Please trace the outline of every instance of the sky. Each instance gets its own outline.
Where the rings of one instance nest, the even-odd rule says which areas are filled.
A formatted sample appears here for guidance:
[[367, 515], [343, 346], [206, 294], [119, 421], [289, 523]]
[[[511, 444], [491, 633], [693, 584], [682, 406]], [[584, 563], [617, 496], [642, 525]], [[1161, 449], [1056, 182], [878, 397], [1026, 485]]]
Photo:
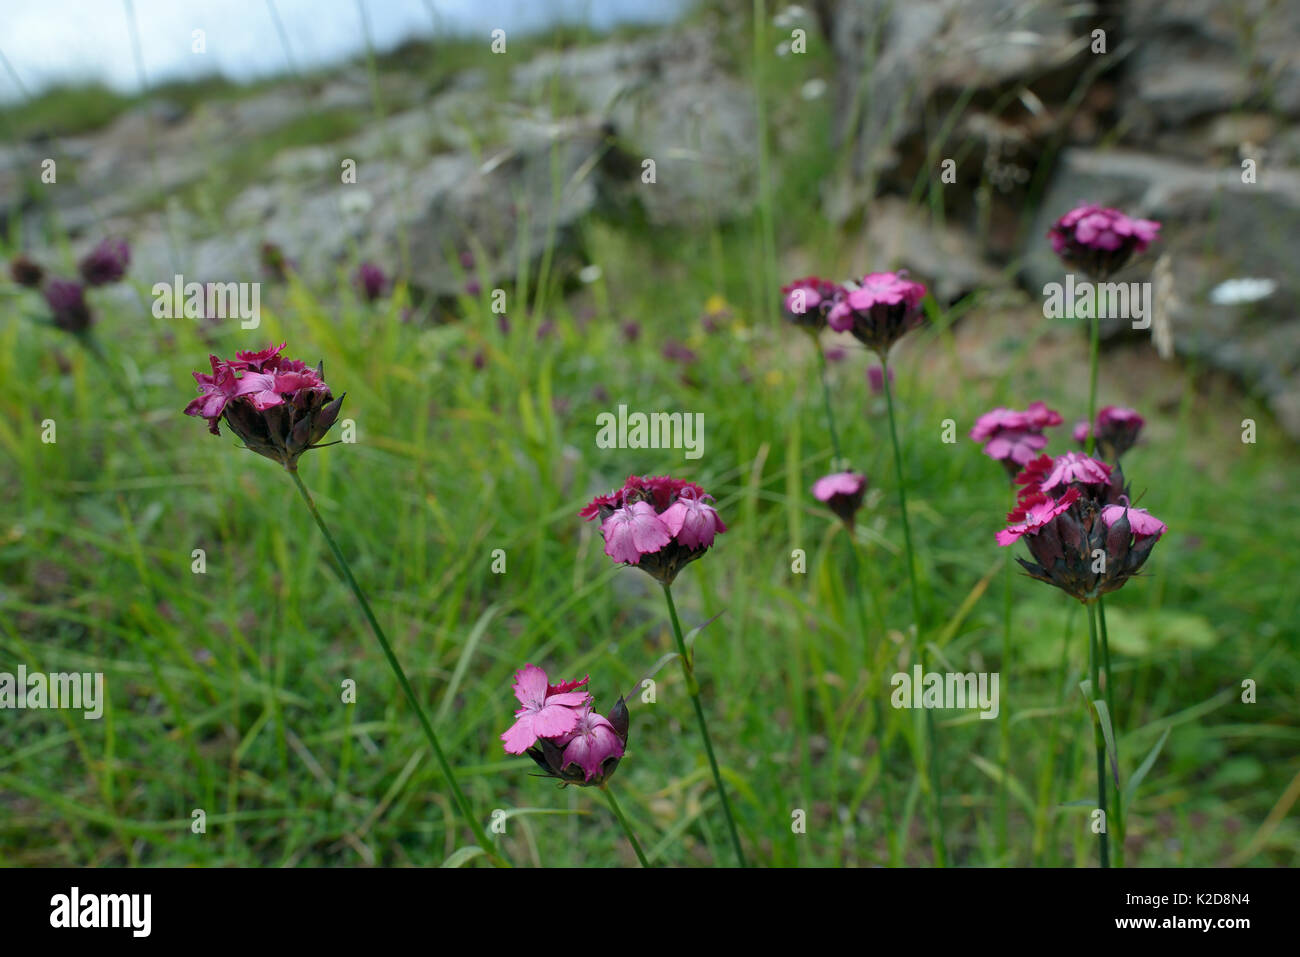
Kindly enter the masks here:
[[[585, 22], [600, 30], [624, 22], [664, 22], [684, 11], [689, 0], [36, 0], [0, 0], [0, 100], [7, 101], [36, 93], [53, 83], [97, 80], [128, 94], [140, 91], [141, 83], [129, 27], [128, 10], [134, 11], [143, 70], [150, 83], [221, 73], [233, 79], [247, 79], [287, 71], [289, 63], [274, 18], [281, 22], [294, 63], [300, 70], [335, 63], [362, 52], [365, 45], [360, 9], [364, 9], [374, 46], [385, 50], [410, 37], [482, 33], [486, 45], [494, 28], [528, 33], [558, 21]], [[194, 30], [202, 30], [206, 52], [194, 53]]]

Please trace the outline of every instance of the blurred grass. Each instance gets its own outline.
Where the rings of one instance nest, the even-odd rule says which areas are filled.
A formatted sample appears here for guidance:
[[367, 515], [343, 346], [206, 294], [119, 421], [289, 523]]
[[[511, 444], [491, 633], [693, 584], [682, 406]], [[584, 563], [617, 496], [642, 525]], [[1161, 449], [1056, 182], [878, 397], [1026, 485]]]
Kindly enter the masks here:
[[[302, 474], [369, 596], [483, 819], [511, 807], [569, 814], [511, 816], [503, 845], [517, 862], [550, 865], [634, 864], [615, 823], [592, 795], [529, 777], [530, 762], [504, 757], [497, 740], [512, 714], [511, 673], [527, 660], [565, 677], [587, 674], [602, 710], [672, 647], [658, 589], [638, 571], [613, 568], [578, 508], [631, 473], [672, 473], [706, 485], [730, 529], [673, 589], [687, 630], [720, 613], [695, 645], [710, 723], [750, 856], [765, 865], [887, 864], [893, 839], [905, 864], [929, 862], [919, 789], [906, 756], [918, 716], [884, 708], [886, 755], [878, 752], [866, 655], [847, 592], [844, 532], [807, 491], [830, 461], [812, 351], [772, 317], [774, 289], [754, 279], [776, 255], [840, 276], [886, 265], [850, 260], [846, 240], [820, 222], [812, 197], [837, 159], [819, 150], [828, 108], [797, 104], [808, 145], [775, 158], [772, 208], [745, 223], [664, 230], [593, 218], [581, 228], [581, 252], [603, 275], [572, 296], [554, 270], [517, 278], [536, 308], [513, 307], [503, 330], [484, 298], [463, 298], [454, 319], [429, 325], [402, 321], [406, 290], [373, 307], [298, 283], [265, 292], [259, 330], [148, 319], [148, 277], [135, 277], [136, 299], [99, 299], [108, 367], [21, 316], [18, 291], [0, 285], [0, 671], [104, 671], [108, 704], [101, 722], [58, 711], [3, 713], [0, 732], [0, 865], [434, 865], [465, 843], [416, 725], [286, 475], [180, 414], [206, 356], [288, 339], [290, 355], [323, 363], [358, 440], [304, 457]], [[1300, 725], [1293, 574], [1296, 452], [1254, 402], [1214, 377], [1170, 370], [1182, 400], [1150, 406], [1156, 379], [1125, 380], [1118, 368], [1141, 345], [1110, 353], [1101, 398], [1138, 405], [1151, 424], [1124, 467], [1143, 503], [1171, 526], [1144, 575], [1108, 602], [1123, 771], [1127, 778], [1166, 731], [1170, 734], [1126, 815], [1130, 865], [1295, 864], [1299, 842], [1292, 806]], [[1044, 399], [1072, 421], [1081, 415], [1081, 337], [1025, 302], [959, 302], [896, 355], [898, 399], [927, 628], [937, 659], [960, 671], [999, 669], [1002, 554], [991, 540], [1006, 508], [1006, 477], [964, 435], [987, 407]], [[997, 765], [997, 722], [945, 711], [938, 722], [950, 857], [958, 864], [1093, 865], [1096, 845], [1087, 826], [1091, 733], [1077, 688], [1087, 656], [1084, 619], [1062, 594], [1017, 576], [1013, 665], [1000, 679], [1013, 737], [1010, 767]], [[622, 806], [656, 862], [684, 866], [730, 861], [725, 832], [678, 674], [661, 670], [654, 705], [632, 696], [631, 748], [616, 777]], [[883, 404], [866, 389], [864, 353], [853, 344], [832, 370], [836, 411], [848, 455], [874, 484], [858, 536], [881, 620], [866, 640], [901, 671], [911, 667], [898, 625], [909, 617]], [[595, 448], [595, 416], [616, 406], [704, 413], [705, 456]], [[782, 62], [756, 81], [774, 129], [788, 120], [805, 63]], [[998, 859], [994, 834], [999, 781], [1012, 793], [1011, 859]], [[700, 320], [711, 296], [726, 300], [730, 316], [709, 333]], [[1241, 444], [1238, 421], [1260, 420], [1259, 444]], [[694, 360], [665, 358], [669, 341], [690, 347]], [[1258, 704], [1240, 703], [1245, 678], [1258, 682]], [[206, 811], [207, 834], [191, 833], [193, 809]], [[340, 702], [344, 680], [356, 680], [357, 704]], [[196, 548], [206, 550], [206, 575], [190, 571]], [[792, 573], [793, 550], [806, 551], [807, 573]], [[889, 791], [900, 828], [884, 814], [882, 787]], [[41, 443], [44, 420], [56, 422], [57, 443]], [[791, 830], [795, 810], [807, 811], [807, 834]], [[505, 551], [506, 574], [491, 572], [494, 549]], [[955, 420], [958, 442], [942, 441], [944, 420]], [[91, 116], [85, 103], [59, 121]], [[766, 222], [781, 225], [773, 252]]]

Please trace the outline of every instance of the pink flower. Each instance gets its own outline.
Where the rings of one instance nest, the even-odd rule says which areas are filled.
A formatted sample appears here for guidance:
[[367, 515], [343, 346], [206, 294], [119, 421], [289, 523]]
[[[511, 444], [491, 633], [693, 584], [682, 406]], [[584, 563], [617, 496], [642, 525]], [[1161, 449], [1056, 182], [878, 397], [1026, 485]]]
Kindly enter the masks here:
[[979, 417], [969, 435], [973, 440], [984, 442], [983, 453], [1003, 463], [1013, 475], [1047, 445], [1047, 439], [1042, 433], [1042, 429], [1061, 424], [1062, 417], [1040, 401], [1034, 401], [1025, 412], [999, 407]]
[[357, 288], [367, 302], [373, 302], [381, 298], [388, 286], [390, 280], [382, 268], [372, 262], [363, 262], [358, 267], [354, 279]]
[[683, 492], [662, 514], [661, 519], [677, 542], [689, 548], [707, 547], [712, 545], [716, 534], [727, 531], [715, 508], [691, 492]]
[[1158, 237], [1160, 223], [1151, 220], [1133, 219], [1116, 209], [1085, 203], [1069, 211], [1052, 226], [1048, 234], [1054, 251], [1068, 263], [1077, 264], [1095, 276], [1105, 277], [1122, 267], [1134, 252], [1144, 252]]
[[601, 531], [605, 541], [604, 553], [616, 561], [637, 565], [644, 554], [657, 552], [672, 540], [673, 534], [651, 505], [642, 501], [616, 510], [602, 523]]
[[826, 315], [828, 323], [835, 331], [848, 332], [883, 357], [891, 346], [908, 331], [920, 325], [924, 317], [919, 307], [926, 291], [925, 286], [907, 279], [905, 272], [868, 274], [857, 286], [844, 289]]
[[1067, 452], [1053, 460], [1051, 470], [1040, 485], [1041, 490], [1050, 494], [1060, 487], [1076, 483], [1106, 485], [1110, 483], [1111, 467], [1105, 463], [1081, 453]]
[[272, 376], [259, 373], [246, 373], [241, 377], [236, 376], [237, 367], [225, 362], [214, 355], [210, 355], [212, 374], [193, 372], [201, 394], [186, 407], [184, 414], [208, 418], [209, 430], [213, 435], [220, 435], [218, 423], [228, 403], [241, 396], [249, 396], [256, 408], [263, 409], [282, 402], [280, 396], [270, 391], [275, 384]]
[[[1116, 406], [1106, 406], [1098, 411], [1096, 419], [1096, 449], [1106, 460], [1115, 462], [1136, 443], [1145, 421], [1135, 410]], [[1074, 431], [1075, 440], [1085, 446], [1088, 436], [1088, 422], [1078, 423]]]
[[238, 352], [236, 360], [226, 361], [210, 355], [211, 373], [194, 372], [200, 395], [188, 404], [184, 414], [207, 418], [210, 433], [220, 435], [218, 422], [223, 419], [248, 448], [293, 470], [302, 453], [318, 444], [336, 420], [344, 396], [335, 399], [322, 377], [321, 369], [281, 356], [282, 345], [255, 352]]
[[996, 541], [1001, 546], [1008, 546], [1013, 544], [1025, 535], [1034, 535], [1058, 516], [1067, 511], [1080, 496], [1079, 489], [1069, 489], [1059, 500], [1042, 495], [1035, 500], [1007, 516], [1016, 523], [996, 533]]
[[563, 749], [560, 765], [561, 770], [573, 764], [582, 769], [585, 783], [603, 772], [606, 761], [612, 758], [621, 759], [625, 752], [625, 746], [614, 726], [608, 719], [594, 712], [589, 703], [579, 715], [574, 729], [555, 743]]
[[54, 325], [62, 330], [76, 334], [85, 333], [95, 319], [85, 299], [85, 290], [81, 283], [60, 278], [50, 278], [41, 292], [51, 312]]
[[594, 498], [578, 513], [585, 519], [601, 518], [606, 554], [615, 560], [638, 566], [663, 584], [670, 584], [682, 567], [702, 556], [726, 528], [707, 494], [695, 483], [666, 476], [642, 477], [631, 475], [622, 488]]
[[[882, 394], [884, 385], [884, 376], [880, 366], [872, 365], [867, 368], [867, 375], [870, 391], [874, 394]], [[895, 380], [894, 370], [890, 368], [889, 373], [889, 380], [892, 384]]]
[[[572, 732], [577, 726], [584, 708], [589, 708], [591, 696], [585, 692], [569, 690], [552, 694], [545, 672], [539, 667], [528, 664], [515, 675], [514, 693], [521, 706], [515, 713], [517, 721], [501, 736], [506, 753], [523, 754], [541, 738], [556, 738]], [[583, 682], [568, 684], [570, 690]]]
[[847, 471], [827, 475], [817, 480], [812, 489], [814, 497], [828, 505], [835, 514], [852, 529], [856, 512], [861, 507], [867, 486], [866, 477], [858, 473]]
[[78, 268], [83, 280], [90, 286], [100, 286], [116, 282], [122, 279], [130, 263], [130, 247], [126, 240], [118, 238], [109, 238], [103, 240], [80, 261]]
[[1144, 509], [1122, 505], [1107, 505], [1101, 511], [1102, 520], [1108, 528], [1114, 525], [1122, 517], [1126, 518], [1137, 542], [1149, 536], [1159, 537], [1167, 531], [1167, 526]]
[[816, 277], [804, 277], [782, 287], [782, 307], [785, 317], [792, 322], [813, 331], [818, 331], [825, 326], [827, 313], [836, 297], [843, 291], [838, 284]]

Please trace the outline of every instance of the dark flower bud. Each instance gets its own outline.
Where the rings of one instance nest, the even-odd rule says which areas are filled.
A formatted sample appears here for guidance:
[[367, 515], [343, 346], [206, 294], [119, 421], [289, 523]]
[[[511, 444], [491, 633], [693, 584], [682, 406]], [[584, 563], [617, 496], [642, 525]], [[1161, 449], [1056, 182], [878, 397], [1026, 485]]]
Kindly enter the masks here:
[[39, 288], [45, 274], [43, 267], [26, 255], [19, 255], [11, 261], [10, 266], [11, 277], [15, 283], [21, 286], [34, 289]]

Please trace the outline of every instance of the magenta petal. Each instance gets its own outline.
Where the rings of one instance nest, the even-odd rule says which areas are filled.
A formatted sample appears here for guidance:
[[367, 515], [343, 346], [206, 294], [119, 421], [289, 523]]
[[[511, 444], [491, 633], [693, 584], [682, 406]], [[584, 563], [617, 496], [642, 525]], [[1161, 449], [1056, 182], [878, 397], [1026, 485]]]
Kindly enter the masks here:
[[540, 709], [545, 703], [548, 681], [545, 671], [539, 667], [531, 664], [527, 664], [516, 673], [513, 689], [516, 697], [525, 708], [532, 710]]

